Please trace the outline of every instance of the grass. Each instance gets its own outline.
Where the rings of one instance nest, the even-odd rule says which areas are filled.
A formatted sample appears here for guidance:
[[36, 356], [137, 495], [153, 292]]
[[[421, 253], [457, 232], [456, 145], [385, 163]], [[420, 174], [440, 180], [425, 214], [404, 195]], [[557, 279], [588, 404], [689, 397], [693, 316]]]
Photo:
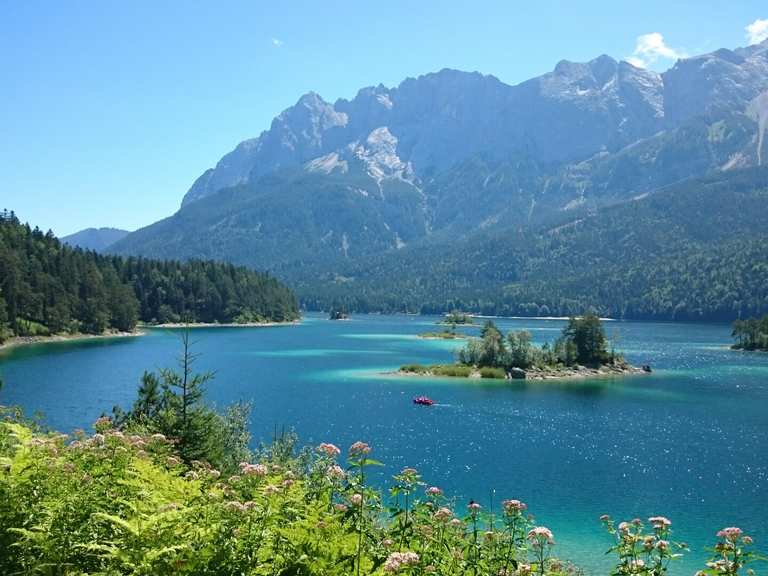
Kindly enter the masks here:
[[496, 379], [503, 379], [507, 376], [504, 370], [500, 368], [488, 367], [482, 367], [480, 371], [481, 378]]
[[419, 364], [409, 364], [401, 367], [399, 371], [414, 374], [421, 374], [419, 375], [431, 374], [435, 376], [458, 377], [467, 378], [472, 374], [473, 368], [469, 366], [459, 365], [435, 365], [427, 366]]

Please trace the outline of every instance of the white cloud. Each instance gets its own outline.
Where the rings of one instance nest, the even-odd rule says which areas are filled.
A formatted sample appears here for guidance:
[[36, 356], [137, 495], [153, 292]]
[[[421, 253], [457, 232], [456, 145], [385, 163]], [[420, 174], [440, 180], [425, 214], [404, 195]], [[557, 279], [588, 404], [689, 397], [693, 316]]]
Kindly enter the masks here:
[[271, 40], [273, 47], [279, 48], [283, 46], [284, 44], [285, 43], [281, 40], [273, 37]]
[[761, 43], [768, 38], [768, 19], [757, 19], [745, 27], [746, 35], [750, 45]]
[[626, 60], [635, 66], [645, 68], [650, 66], [661, 59], [671, 60], [675, 60], [686, 57], [685, 51], [673, 48], [667, 45], [662, 34], [658, 32], [651, 32], [653, 33], [643, 34], [637, 38], [635, 50]]

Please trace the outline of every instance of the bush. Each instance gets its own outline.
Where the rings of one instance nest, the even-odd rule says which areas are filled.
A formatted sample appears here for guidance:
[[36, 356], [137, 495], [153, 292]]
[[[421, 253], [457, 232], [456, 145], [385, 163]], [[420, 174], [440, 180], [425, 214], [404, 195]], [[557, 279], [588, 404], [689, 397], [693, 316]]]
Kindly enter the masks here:
[[34, 321], [18, 318], [16, 322], [18, 336], [47, 336], [51, 334], [47, 327], [40, 323]]
[[434, 365], [429, 369], [435, 376], [458, 377], [466, 378], [470, 376], [473, 370], [472, 366], [456, 365]]
[[480, 369], [480, 374], [482, 378], [495, 379], [503, 379], [507, 376], [504, 370], [499, 368], [484, 367]]
[[419, 364], [410, 364], [401, 366], [400, 371], [409, 373], [422, 374], [428, 372], [429, 368], [423, 365]]

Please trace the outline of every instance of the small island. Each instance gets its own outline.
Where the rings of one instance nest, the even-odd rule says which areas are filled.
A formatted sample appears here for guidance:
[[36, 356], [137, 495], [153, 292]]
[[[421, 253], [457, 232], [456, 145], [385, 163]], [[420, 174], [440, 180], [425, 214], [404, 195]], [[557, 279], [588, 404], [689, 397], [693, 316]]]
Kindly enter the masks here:
[[647, 373], [651, 371], [650, 366], [636, 367], [631, 365], [613, 349], [609, 350], [602, 321], [594, 313], [578, 318], [571, 318], [560, 336], [551, 347], [547, 342], [541, 348], [532, 344], [530, 332], [524, 331], [513, 331], [504, 336], [492, 321], [488, 321], [482, 329], [480, 338], [473, 338], [457, 353], [457, 361], [453, 364], [428, 366], [413, 364], [402, 366], [397, 373], [403, 375], [475, 378], [506, 379], [528, 379], [535, 380], [610, 376]]
[[329, 320], [345, 320], [349, 319], [348, 313], [344, 309], [338, 308], [332, 308], [329, 314]]
[[737, 320], [733, 323], [732, 336], [736, 339], [736, 343], [730, 347], [735, 350], [754, 351], [768, 351], [768, 314], [760, 318], [752, 318], [744, 320]]
[[459, 325], [470, 325], [474, 324], [473, 316], [469, 315], [469, 314], [457, 311], [453, 311], [447, 315], [437, 324], [444, 325], [454, 326]]
[[456, 332], [454, 327], [449, 330], [445, 330], [437, 332], [429, 332], [418, 334], [419, 338], [426, 339], [456, 340], [466, 339], [468, 337], [466, 335]]

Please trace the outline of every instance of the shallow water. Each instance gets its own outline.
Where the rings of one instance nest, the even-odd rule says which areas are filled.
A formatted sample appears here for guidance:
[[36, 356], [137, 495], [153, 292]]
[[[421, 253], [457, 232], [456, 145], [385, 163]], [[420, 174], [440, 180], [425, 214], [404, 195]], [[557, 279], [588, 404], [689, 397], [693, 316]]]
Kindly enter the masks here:
[[[611, 543], [596, 519], [604, 512], [621, 519], [662, 514], [672, 518], [676, 538], [690, 543], [693, 551], [672, 569], [671, 574], [690, 574], [700, 567], [717, 528], [738, 525], [768, 548], [768, 354], [731, 352], [729, 326], [612, 322], [607, 325], [632, 363], [653, 365], [653, 375], [579, 381], [515, 383], [383, 376], [402, 364], [448, 362], [461, 341], [421, 340], [415, 335], [435, 329], [435, 318], [407, 316], [357, 316], [341, 323], [310, 315], [301, 326], [195, 329], [200, 369], [217, 371], [208, 396], [219, 405], [246, 398], [254, 402], [252, 431], [256, 440], [269, 440], [275, 427], [294, 427], [304, 443], [327, 441], [345, 445], [361, 438], [373, 445], [376, 458], [388, 464], [382, 473], [393, 474], [406, 465], [417, 467], [426, 480], [443, 488], [461, 506], [472, 497], [486, 506], [507, 497], [524, 499], [540, 523], [554, 529], [559, 556], [572, 558], [592, 573], [606, 573], [604, 551]], [[27, 412], [42, 411], [48, 424], [62, 431], [87, 426], [115, 404], [130, 405], [142, 370], [172, 366], [179, 349], [177, 336], [169, 330], [152, 330], [142, 338], [57, 343], [19, 348], [0, 354], [0, 372], [7, 384], [0, 394], [2, 404], [21, 404]], [[503, 330], [528, 328], [538, 343], [554, 339], [564, 323], [559, 320], [496, 320]], [[414, 406], [410, 398], [421, 393], [439, 402], [432, 408]]]

